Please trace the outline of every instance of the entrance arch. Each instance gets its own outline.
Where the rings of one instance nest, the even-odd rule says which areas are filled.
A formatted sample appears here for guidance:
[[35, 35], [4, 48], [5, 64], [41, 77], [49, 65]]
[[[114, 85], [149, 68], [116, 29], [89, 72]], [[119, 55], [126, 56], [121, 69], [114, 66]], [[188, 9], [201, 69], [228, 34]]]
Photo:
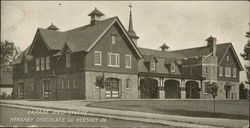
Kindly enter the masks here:
[[230, 96], [231, 90], [231, 86], [226, 86], [225, 91], [226, 89], [226, 99], [230, 99], [231, 97]]
[[143, 78], [145, 79], [141, 79], [140, 82], [140, 97], [143, 98], [156, 98], [160, 97], [158, 95], [159, 90], [158, 87], [158, 81], [152, 78]]
[[106, 79], [105, 90], [106, 98], [119, 98], [121, 94], [120, 87], [120, 82], [121, 80], [117, 78], [108, 78]]
[[186, 93], [186, 98], [200, 98], [200, 95], [199, 90], [200, 92], [199, 87], [199, 83], [195, 81], [189, 81], [187, 82], [186, 83], [186, 89], [185, 87]]
[[179, 81], [175, 80], [166, 80], [164, 83], [165, 97], [166, 98], [181, 98], [180, 83]]

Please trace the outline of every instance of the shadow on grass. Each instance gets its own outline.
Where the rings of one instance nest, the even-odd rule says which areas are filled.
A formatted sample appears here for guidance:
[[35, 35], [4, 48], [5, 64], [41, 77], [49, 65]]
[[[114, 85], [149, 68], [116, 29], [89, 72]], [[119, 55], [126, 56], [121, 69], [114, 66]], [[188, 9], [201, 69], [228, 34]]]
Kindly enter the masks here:
[[241, 119], [248, 120], [249, 118], [248, 116], [242, 115], [229, 114], [223, 113], [215, 113], [215, 114], [212, 112], [196, 111], [179, 110], [169, 110], [157, 108], [150, 108], [152, 109], [156, 111], [157, 111], [157, 113], [165, 114], [174, 115], [188, 116], [195, 117], [202, 117], [206, 118], [204, 117], [213, 118], [218, 118], [235, 119]]
[[131, 111], [135, 111], [151, 113], [164, 114], [169, 115], [173, 115], [186, 116], [193, 117], [210, 118], [219, 118], [232, 119], [241, 120], [239, 119], [248, 120], [249, 118], [250, 117], [245, 115], [241, 115], [222, 113], [216, 113], [214, 114], [213, 112], [197, 111], [191, 111], [179, 109], [169, 109], [150, 107], [146, 107], [142, 105], [124, 104], [115, 105], [113, 106], [109, 104], [110, 105], [103, 105], [96, 103], [86, 105], [89, 107], [93, 107], [109, 109], [124, 110]]

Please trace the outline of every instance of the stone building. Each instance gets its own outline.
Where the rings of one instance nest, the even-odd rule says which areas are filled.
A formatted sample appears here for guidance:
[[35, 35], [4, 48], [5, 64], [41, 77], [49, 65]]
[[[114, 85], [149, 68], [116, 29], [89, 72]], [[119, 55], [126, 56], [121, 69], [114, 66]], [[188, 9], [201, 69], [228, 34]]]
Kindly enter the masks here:
[[74, 29], [62, 32], [52, 23], [47, 29], [38, 28], [35, 36], [31, 44], [14, 63], [14, 69], [13, 80], [14, 88], [13, 93], [15, 98], [21, 99], [25, 98], [36, 99], [101, 99], [116, 98], [127, 99], [150, 98], [158, 98], [162, 99], [169, 98], [212, 98], [207, 92], [208, 84], [213, 82], [218, 83], [219, 87], [218, 98], [223, 99], [238, 99], [239, 95], [238, 87], [239, 79], [239, 72], [243, 69], [239, 60], [231, 43], [217, 44], [216, 38], [210, 36], [207, 40], [207, 46], [195, 48], [173, 51], [169, 51], [167, 44], [162, 44], [161, 50], [146, 49], [137, 47], [137, 41], [139, 38], [133, 28], [132, 15], [131, 10], [128, 30], [123, 26], [118, 17], [112, 17], [107, 19], [103, 19], [104, 14], [95, 8], [90, 14], [90, 24]]

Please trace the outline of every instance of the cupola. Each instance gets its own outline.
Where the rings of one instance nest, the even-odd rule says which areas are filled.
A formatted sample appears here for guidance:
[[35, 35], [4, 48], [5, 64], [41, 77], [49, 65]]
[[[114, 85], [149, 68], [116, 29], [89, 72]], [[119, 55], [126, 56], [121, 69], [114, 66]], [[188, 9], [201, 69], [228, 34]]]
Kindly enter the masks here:
[[47, 29], [56, 31], [60, 29], [57, 27], [56, 27], [52, 22], [51, 24]]
[[160, 47], [162, 50], [163, 51], [167, 51], [169, 49], [169, 45], [168, 47], [165, 43]]
[[105, 15], [101, 12], [96, 8], [89, 14], [87, 15], [91, 17], [91, 21], [90, 24], [93, 25], [97, 22], [101, 20], [103, 18], [101, 17]]

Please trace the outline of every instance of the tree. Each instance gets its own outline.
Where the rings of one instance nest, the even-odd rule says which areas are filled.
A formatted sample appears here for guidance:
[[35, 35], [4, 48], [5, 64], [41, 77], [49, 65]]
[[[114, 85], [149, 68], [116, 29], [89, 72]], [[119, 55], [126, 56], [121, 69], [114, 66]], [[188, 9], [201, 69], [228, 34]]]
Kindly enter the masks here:
[[246, 86], [244, 84], [242, 81], [239, 86], [239, 95], [240, 97], [238, 98], [243, 99], [247, 99], [248, 97], [248, 89], [244, 87]]
[[[249, 61], [249, 65], [247, 66], [246, 67], [247, 80], [249, 80], [245, 82], [248, 84], [250, 84], [250, 29], [249, 32], [246, 32], [246, 37], [249, 38], [246, 45], [245, 45], [244, 49], [244, 53], [240, 55], [242, 56], [244, 60]], [[250, 24], [249, 22], [249, 26], [250, 28]]]
[[1, 55], [1, 65], [0, 69], [3, 71], [12, 71], [12, 66], [11, 66], [14, 59], [16, 59], [21, 53], [21, 51], [19, 47], [15, 46], [16, 45], [12, 42], [7, 41], [5, 40], [6, 41], [1, 41], [1, 51], [0, 49]]
[[214, 82], [208, 85], [208, 93], [212, 95], [213, 97], [214, 111], [214, 116], [215, 114], [215, 98], [217, 95], [218, 91], [218, 87], [217, 83]]

